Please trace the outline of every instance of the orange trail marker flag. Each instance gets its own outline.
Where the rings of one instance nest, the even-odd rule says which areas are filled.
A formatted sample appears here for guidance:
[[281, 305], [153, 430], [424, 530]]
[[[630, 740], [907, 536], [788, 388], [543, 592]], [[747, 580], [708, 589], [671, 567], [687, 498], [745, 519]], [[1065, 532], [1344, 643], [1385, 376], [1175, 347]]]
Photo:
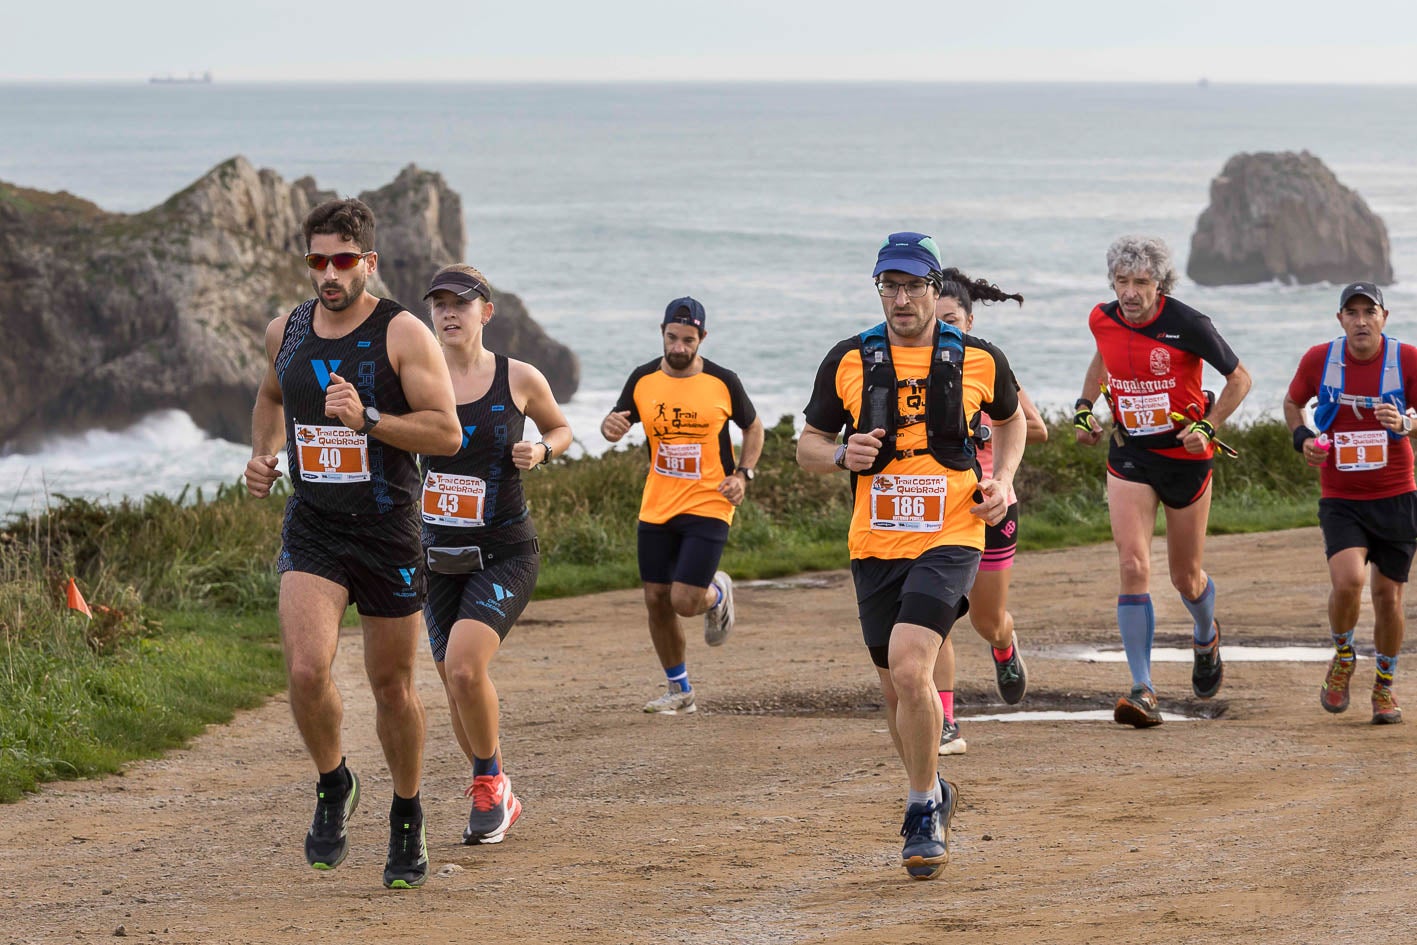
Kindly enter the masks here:
[[74, 577], [70, 577], [67, 586], [67, 608], [83, 613], [87, 618], [92, 619], [92, 611], [78, 588]]

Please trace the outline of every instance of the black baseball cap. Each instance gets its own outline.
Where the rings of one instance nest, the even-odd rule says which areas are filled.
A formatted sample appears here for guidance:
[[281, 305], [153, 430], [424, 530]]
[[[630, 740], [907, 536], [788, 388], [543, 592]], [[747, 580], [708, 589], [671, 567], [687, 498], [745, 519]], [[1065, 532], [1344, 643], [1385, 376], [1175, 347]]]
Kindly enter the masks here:
[[706, 317], [703, 305], [693, 298], [688, 296], [672, 300], [666, 308], [662, 325], [674, 323], [690, 325], [698, 328], [701, 332], [706, 331], [705, 322]]
[[1374, 283], [1356, 282], [1349, 285], [1342, 290], [1340, 301], [1340, 310], [1345, 307], [1349, 300], [1355, 296], [1365, 296], [1375, 303], [1380, 308], [1384, 307], [1383, 297], [1380, 289]]

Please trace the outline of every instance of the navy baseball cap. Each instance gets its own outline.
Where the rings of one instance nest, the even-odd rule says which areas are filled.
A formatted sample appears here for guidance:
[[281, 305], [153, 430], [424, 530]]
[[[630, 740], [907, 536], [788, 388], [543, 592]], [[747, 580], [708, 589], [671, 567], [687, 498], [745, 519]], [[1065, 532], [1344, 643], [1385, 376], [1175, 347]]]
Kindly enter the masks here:
[[705, 324], [706, 315], [703, 305], [693, 298], [688, 296], [672, 300], [666, 308], [662, 325], [674, 323], [690, 325], [698, 328], [701, 332], [706, 331]]
[[898, 232], [890, 235], [883, 242], [879, 250], [873, 278], [886, 271], [899, 271], [924, 278], [943, 269], [939, 249], [931, 236], [915, 232]]
[[1357, 282], [1349, 285], [1342, 290], [1340, 301], [1340, 310], [1355, 296], [1365, 296], [1375, 303], [1380, 308], [1384, 307], [1382, 292], [1375, 284], [1363, 282]]

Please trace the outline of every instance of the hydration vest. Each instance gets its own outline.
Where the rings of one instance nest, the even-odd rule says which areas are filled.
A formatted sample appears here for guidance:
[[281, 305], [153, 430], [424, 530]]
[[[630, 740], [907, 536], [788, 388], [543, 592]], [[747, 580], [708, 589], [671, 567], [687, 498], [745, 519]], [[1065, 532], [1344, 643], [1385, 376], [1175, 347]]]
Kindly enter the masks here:
[[[963, 382], [964, 341], [961, 331], [942, 321], [936, 320], [932, 355], [927, 379], [898, 379], [892, 362], [890, 342], [884, 322], [859, 334], [863, 373], [863, 387], [859, 429], [864, 433], [879, 428], [886, 432], [875, 463], [861, 475], [877, 475], [892, 460], [928, 453], [943, 466], [960, 471], [977, 468], [976, 449], [963, 410]], [[925, 449], [898, 450], [896, 446], [898, 429], [919, 422], [926, 423], [927, 445]], [[906, 388], [923, 391], [924, 411], [918, 414], [900, 415], [898, 391]]]
[[[1400, 361], [1401, 343], [1383, 334], [1383, 362], [1379, 397], [1344, 394], [1345, 370], [1343, 359], [1345, 336], [1339, 336], [1329, 344], [1323, 376], [1318, 392], [1318, 401], [1314, 411], [1314, 422], [1318, 432], [1324, 432], [1331, 427], [1342, 406], [1374, 408], [1384, 402], [1391, 403], [1401, 412], [1406, 412], [1406, 403]], [[1403, 434], [1387, 431], [1391, 440], [1405, 439]]]

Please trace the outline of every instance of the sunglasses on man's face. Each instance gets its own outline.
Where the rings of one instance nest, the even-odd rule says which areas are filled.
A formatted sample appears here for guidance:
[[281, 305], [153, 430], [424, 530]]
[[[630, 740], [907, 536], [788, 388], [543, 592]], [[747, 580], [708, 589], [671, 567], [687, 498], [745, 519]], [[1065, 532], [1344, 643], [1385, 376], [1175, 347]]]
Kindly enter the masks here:
[[315, 271], [322, 271], [332, 264], [337, 271], [346, 271], [355, 267], [360, 260], [373, 254], [372, 252], [352, 253], [348, 252], [333, 254], [307, 253], [305, 259], [308, 267]]

